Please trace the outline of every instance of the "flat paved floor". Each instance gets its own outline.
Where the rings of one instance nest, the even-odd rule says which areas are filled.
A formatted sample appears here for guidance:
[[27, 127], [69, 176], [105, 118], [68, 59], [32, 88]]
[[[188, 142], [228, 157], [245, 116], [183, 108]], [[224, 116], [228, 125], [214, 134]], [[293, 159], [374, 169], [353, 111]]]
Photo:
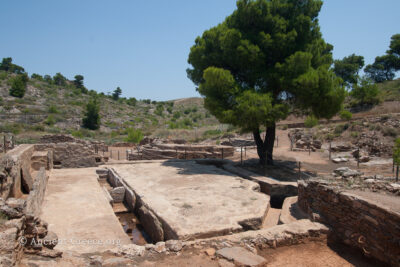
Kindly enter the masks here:
[[58, 235], [59, 243], [55, 248], [61, 250], [69, 250], [83, 253], [87, 253], [105, 249], [114, 248], [118, 243], [123, 244], [131, 244], [130, 239], [124, 232], [122, 227], [114, 213], [112, 208], [108, 202], [97, 180], [96, 168], [81, 168], [79, 169], [55, 169], [51, 171], [43, 205], [41, 218], [48, 222], [49, 226], [49, 230], [54, 232]]
[[262, 222], [269, 207], [269, 196], [253, 190], [258, 184], [238, 177], [217, 167], [197, 164], [193, 161], [166, 161], [159, 162], [110, 165], [121, 177], [142, 199], [157, 216], [162, 218], [173, 230], [180, 239], [189, 239], [214, 236], [242, 231], [241, 222], [250, 220]]

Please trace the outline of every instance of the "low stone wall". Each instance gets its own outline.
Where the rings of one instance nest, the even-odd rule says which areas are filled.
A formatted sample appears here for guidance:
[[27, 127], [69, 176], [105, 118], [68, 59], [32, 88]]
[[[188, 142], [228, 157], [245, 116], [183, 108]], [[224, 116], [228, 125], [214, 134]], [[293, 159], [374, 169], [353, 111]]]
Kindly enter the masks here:
[[222, 146], [200, 145], [171, 144], [164, 144], [152, 143], [151, 145], [147, 145], [140, 148], [141, 152], [141, 155], [137, 155], [134, 153], [132, 159], [144, 159], [148, 160], [161, 159], [194, 159], [217, 158], [226, 158], [234, 156], [234, 148], [230, 146]]
[[83, 143], [78, 143], [72, 142], [70, 143], [59, 143], [37, 144], [35, 146], [35, 150], [40, 151], [50, 150], [53, 151], [53, 161], [54, 167], [63, 168], [76, 168], [93, 167], [98, 166], [100, 156], [95, 153], [94, 149], [91, 145], [87, 145]]
[[332, 233], [335, 238], [349, 245], [357, 248], [363, 251], [365, 255], [373, 257], [383, 262], [396, 266], [400, 266], [400, 213], [394, 211], [389, 208], [354, 194], [344, 192], [337, 187], [333, 187], [318, 181], [300, 181], [298, 187], [299, 194], [298, 199], [298, 205], [314, 219], [327, 224], [332, 227]]
[[26, 202], [25, 214], [28, 216], [34, 217], [38, 217], [40, 214], [43, 201], [46, 189], [49, 176], [46, 173], [45, 169], [42, 167], [37, 174], [32, 190], [29, 195]]
[[1, 183], [0, 192], [0, 197], [4, 199], [11, 197], [20, 198], [23, 194], [21, 188], [25, 186], [26, 193], [28, 193], [32, 186], [33, 182], [32, 178], [30, 174], [31, 157], [34, 152], [34, 145], [22, 144], [7, 153], [2, 159], [0, 163], [0, 185]]

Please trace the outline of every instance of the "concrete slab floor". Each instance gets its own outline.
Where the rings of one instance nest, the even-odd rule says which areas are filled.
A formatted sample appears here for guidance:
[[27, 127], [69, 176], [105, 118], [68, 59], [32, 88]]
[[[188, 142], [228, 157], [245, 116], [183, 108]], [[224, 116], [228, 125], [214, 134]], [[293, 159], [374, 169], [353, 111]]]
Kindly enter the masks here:
[[160, 218], [169, 225], [180, 239], [190, 239], [223, 235], [244, 230], [240, 223], [246, 221], [257, 221], [262, 224], [269, 206], [269, 196], [252, 190], [259, 185], [255, 183], [241, 178], [214, 166], [200, 165], [192, 161], [166, 161], [161, 162], [109, 165], [108, 167], [113, 168], [121, 177], [141, 198], [144, 203]]
[[51, 171], [43, 204], [41, 218], [48, 222], [49, 226], [49, 230], [54, 232], [58, 235], [59, 243], [55, 248], [61, 250], [69, 250], [83, 253], [87, 253], [115, 247], [117, 243], [124, 244], [130, 244], [131, 242], [128, 236], [125, 234], [121, 225], [114, 213], [112, 208], [108, 202], [97, 179], [96, 168], [81, 168], [79, 169], [55, 169]]

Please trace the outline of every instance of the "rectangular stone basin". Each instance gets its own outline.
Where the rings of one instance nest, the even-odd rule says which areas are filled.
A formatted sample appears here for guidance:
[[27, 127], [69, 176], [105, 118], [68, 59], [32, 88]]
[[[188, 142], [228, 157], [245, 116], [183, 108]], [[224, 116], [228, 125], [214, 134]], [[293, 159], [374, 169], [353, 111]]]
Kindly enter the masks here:
[[[188, 240], [228, 234], [235, 232], [239, 232], [250, 229], [259, 229], [261, 226], [269, 207], [269, 196], [256, 191], [260, 187], [257, 183], [243, 179], [235, 175], [214, 166], [196, 164], [194, 161], [161, 161], [156, 162], [139, 162], [131, 164], [121, 164], [109, 165], [123, 181], [135, 194], [137, 199], [136, 210], [138, 205], [143, 206], [159, 219], [163, 232], [163, 240], [174, 239]], [[141, 219], [147, 232], [155, 230], [146, 228], [146, 222]]]

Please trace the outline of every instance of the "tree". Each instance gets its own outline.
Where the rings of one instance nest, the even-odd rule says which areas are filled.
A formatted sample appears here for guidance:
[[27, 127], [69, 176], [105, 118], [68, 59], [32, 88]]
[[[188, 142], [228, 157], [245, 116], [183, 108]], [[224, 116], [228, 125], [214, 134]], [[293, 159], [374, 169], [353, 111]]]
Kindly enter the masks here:
[[10, 79], [11, 88], [9, 90], [9, 94], [14, 97], [22, 98], [25, 94], [26, 90], [26, 84], [28, 79], [26, 74], [20, 74]]
[[25, 71], [23, 67], [16, 65], [12, 63], [12, 58], [10, 57], [6, 58], [3, 58], [1, 63], [0, 64], [0, 70], [2, 70], [13, 73], [18, 74], [23, 74]]
[[351, 96], [357, 100], [359, 104], [363, 105], [365, 104], [370, 105], [374, 105], [379, 103], [380, 101], [380, 92], [378, 86], [369, 79], [364, 77], [361, 80], [360, 84], [356, 84], [350, 94]]
[[73, 81], [76, 88], [81, 89], [81, 92], [85, 94], [89, 91], [85, 88], [85, 87], [83, 82], [84, 78], [82, 75], [77, 75], [73, 78], [76, 80]]
[[399, 71], [400, 69], [400, 34], [396, 34], [391, 37], [390, 49], [386, 53], [395, 57], [395, 64], [394, 66], [396, 71]]
[[100, 128], [100, 113], [99, 115], [100, 108], [96, 98], [91, 98], [93, 99], [90, 99], [86, 106], [85, 117], [84, 115], [83, 122], [83, 127], [92, 130], [96, 130]]
[[[197, 37], [189, 55], [188, 62], [193, 67], [187, 70], [188, 76], [198, 87], [197, 89], [204, 98], [205, 107], [223, 123], [228, 123], [241, 128], [244, 132], [252, 132], [257, 146], [257, 151], [261, 164], [273, 164], [273, 151], [275, 136], [276, 122], [286, 118], [290, 109], [298, 109], [317, 118], [330, 118], [340, 111], [346, 93], [340, 81], [329, 67], [333, 64], [332, 52], [333, 47], [322, 39], [317, 17], [323, 2], [319, 0], [300, 1], [296, 0], [238, 0], [237, 9], [220, 24], [204, 32], [201, 37]], [[266, 139], [261, 138], [260, 127], [266, 127]]]
[[394, 55], [385, 55], [383, 56], [379, 56], [375, 58], [375, 62], [372, 64], [366, 66], [365, 70], [364, 70], [367, 76], [373, 80], [378, 83], [380, 82], [393, 80], [395, 76], [395, 72], [396, 59]]
[[43, 76], [39, 75], [40, 74], [33, 73], [31, 76], [32, 79], [36, 79], [40, 81], [43, 81]]
[[66, 84], [66, 79], [67, 81], [66, 77], [65, 77], [60, 73], [56, 73], [53, 78], [53, 80], [56, 85], [63, 86]]
[[132, 97], [130, 98], [126, 101], [128, 105], [132, 106], [136, 106], [137, 100], [135, 97]]
[[120, 87], [117, 87], [113, 92], [112, 97], [114, 100], [118, 100], [120, 96], [122, 93], [122, 91]]
[[357, 84], [359, 77], [359, 72], [364, 66], [364, 57], [362, 56], [358, 56], [354, 54], [351, 55], [340, 60], [335, 60], [334, 62], [334, 66], [333, 70], [338, 77], [342, 78], [345, 83], [346, 86], [349, 87], [353, 84]]
[[43, 79], [45, 79], [43, 80], [50, 84], [54, 81], [53, 80], [51, 76], [49, 75], [44, 75]]
[[376, 57], [374, 63], [366, 66], [365, 70], [364, 70], [368, 77], [372, 78], [376, 82], [381, 82], [394, 79], [396, 71], [400, 71], [400, 34], [396, 34], [391, 37], [391, 42], [388, 50], [385, 55]]

